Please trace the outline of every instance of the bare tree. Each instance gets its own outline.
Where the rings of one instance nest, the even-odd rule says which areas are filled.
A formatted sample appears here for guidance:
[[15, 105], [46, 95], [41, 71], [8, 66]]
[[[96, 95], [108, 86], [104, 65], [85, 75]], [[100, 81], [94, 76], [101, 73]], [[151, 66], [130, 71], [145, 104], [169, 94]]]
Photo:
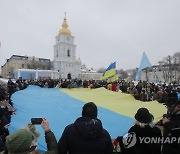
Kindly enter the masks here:
[[180, 80], [180, 52], [176, 52], [173, 56], [170, 56], [170, 55], [166, 57], [161, 61], [159, 61], [159, 68], [158, 66], [159, 71], [162, 71], [163, 73], [163, 77], [165, 81], [166, 82], [170, 82], [174, 81], [179, 82]]
[[104, 68], [100, 68], [96, 71], [99, 73], [103, 73], [107, 70]]
[[176, 52], [173, 56], [172, 59], [173, 57], [173, 61], [174, 67], [173, 65], [174, 72], [175, 82], [176, 80], [179, 84], [180, 80], [180, 52]]
[[120, 70], [117, 70], [117, 74], [120, 74], [120, 76], [123, 80], [124, 79], [128, 78], [128, 73], [122, 69], [118, 69]]
[[27, 67], [29, 69], [36, 69], [49, 70], [53, 69], [53, 66], [51, 62], [47, 62], [35, 61], [31, 60], [33, 61], [28, 62]]

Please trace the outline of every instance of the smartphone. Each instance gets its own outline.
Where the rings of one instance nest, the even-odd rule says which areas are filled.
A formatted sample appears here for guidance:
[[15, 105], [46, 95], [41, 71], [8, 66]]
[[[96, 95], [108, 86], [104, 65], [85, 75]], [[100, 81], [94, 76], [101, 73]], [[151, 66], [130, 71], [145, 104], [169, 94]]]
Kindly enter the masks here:
[[31, 123], [34, 125], [41, 124], [42, 122], [42, 118], [31, 118]]

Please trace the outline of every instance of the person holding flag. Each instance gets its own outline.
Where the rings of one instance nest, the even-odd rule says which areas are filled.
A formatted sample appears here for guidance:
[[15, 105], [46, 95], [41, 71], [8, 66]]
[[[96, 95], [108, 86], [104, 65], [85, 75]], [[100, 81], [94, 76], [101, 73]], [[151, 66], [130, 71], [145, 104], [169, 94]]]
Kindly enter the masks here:
[[113, 82], [118, 80], [118, 77], [116, 71], [116, 62], [112, 63], [111, 63], [108, 68], [107, 68], [103, 74], [100, 78], [100, 80], [107, 80], [107, 82]]

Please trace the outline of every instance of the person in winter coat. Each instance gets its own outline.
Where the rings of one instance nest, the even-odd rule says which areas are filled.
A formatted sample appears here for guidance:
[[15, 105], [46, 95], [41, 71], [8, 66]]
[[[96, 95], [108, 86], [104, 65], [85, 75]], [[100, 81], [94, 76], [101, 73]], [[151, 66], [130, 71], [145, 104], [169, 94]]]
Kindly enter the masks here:
[[164, 130], [163, 135], [164, 133], [164, 138], [166, 138], [170, 140], [172, 142], [165, 142], [163, 145], [163, 154], [179, 154], [180, 152], [180, 98], [179, 100], [177, 94], [170, 94], [169, 98], [168, 99], [165, 104], [166, 105], [168, 110], [166, 116], [164, 116], [164, 117], [161, 122], [162, 122], [161, 126], [163, 126]]
[[82, 117], [79, 117], [74, 123], [67, 126], [66, 127], [58, 143], [58, 148], [59, 154], [107, 154], [111, 154], [113, 151], [113, 147], [112, 143], [111, 138], [108, 132], [103, 128], [102, 123], [97, 117], [97, 107], [93, 102], [89, 102], [84, 105], [82, 111]]
[[[6, 144], [7, 152], [9, 154], [30, 154], [37, 153], [37, 151], [35, 151], [35, 149], [37, 145], [37, 143], [34, 135], [38, 133], [37, 131], [33, 131], [33, 133], [31, 129], [27, 129], [23, 128], [25, 129], [21, 129], [14, 132], [8, 136], [7, 136], [6, 140]], [[44, 153], [49, 154], [57, 154], [57, 142], [53, 132], [50, 130], [48, 122], [44, 117], [41, 124], [41, 126], [45, 132], [45, 138], [47, 145], [47, 147], [48, 151]], [[29, 127], [33, 128], [32, 126]]]
[[0, 149], [1, 150], [5, 149], [3, 148], [3, 144], [5, 147], [5, 140], [6, 136], [10, 135], [9, 134], [8, 125], [9, 127], [10, 119], [10, 115], [8, 110], [6, 106], [7, 102], [7, 94], [5, 90], [5, 89], [0, 88], [0, 146], [1, 144]]
[[[148, 140], [156, 137], [161, 138], [161, 132], [159, 128], [155, 127], [154, 126], [152, 123], [153, 119], [154, 119], [152, 114], [148, 112], [150, 111], [149, 110], [145, 108], [139, 108], [136, 114], [135, 113], [135, 118], [134, 125], [130, 128], [128, 132], [128, 136], [125, 140], [119, 137], [117, 139], [119, 142], [121, 146], [122, 150], [122, 154], [160, 154], [161, 152], [161, 144], [159, 143], [152, 143]], [[124, 141], [127, 140], [127, 142]], [[123, 145], [122, 143], [123, 140]], [[145, 140], [142, 140], [143, 139]]]

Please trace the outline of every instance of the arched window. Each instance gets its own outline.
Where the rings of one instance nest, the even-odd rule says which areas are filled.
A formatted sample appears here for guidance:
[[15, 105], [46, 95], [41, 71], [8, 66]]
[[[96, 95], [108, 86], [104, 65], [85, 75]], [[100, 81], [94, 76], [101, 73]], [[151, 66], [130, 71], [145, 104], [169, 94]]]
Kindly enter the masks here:
[[69, 72], [67, 75], [67, 79], [71, 79], [71, 74]]
[[57, 52], [56, 57], [58, 57], [58, 49]]
[[70, 57], [70, 50], [68, 48], [67, 52], [67, 56]]

